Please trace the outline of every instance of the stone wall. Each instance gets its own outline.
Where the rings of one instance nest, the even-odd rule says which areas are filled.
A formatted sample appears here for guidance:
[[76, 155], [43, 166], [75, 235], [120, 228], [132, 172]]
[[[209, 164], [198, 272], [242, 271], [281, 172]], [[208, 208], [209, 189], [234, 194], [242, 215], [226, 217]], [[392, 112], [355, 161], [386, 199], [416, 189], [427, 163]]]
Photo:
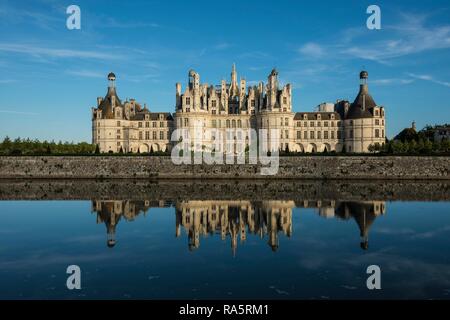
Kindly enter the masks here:
[[257, 180], [253, 181], [243, 180], [167, 180], [149, 181], [142, 179], [84, 180], [15, 179], [13, 180], [0, 180], [0, 200], [89, 200], [93, 199], [110, 200], [148, 200], [153, 201], [214, 200], [249, 200], [254, 201], [271, 200], [302, 201], [306, 200], [315, 201], [321, 200], [356, 201], [450, 201], [450, 180], [433, 181], [429, 180], [377, 180], [365, 181], [361, 180], [349, 181], [327, 180]]
[[450, 180], [450, 157], [400, 157], [388, 156], [384, 157], [370, 156], [315, 156], [281, 157], [277, 174], [273, 176], [264, 176], [260, 174], [261, 168], [268, 166], [254, 165], [174, 165], [169, 157], [109, 156], [93, 156], [89, 157], [77, 156], [27, 156], [19, 157], [1, 156], [0, 161], [0, 179], [15, 179], [19, 178], [44, 179], [156, 179], [302, 179], [392, 179], [396, 180], [411, 179]]

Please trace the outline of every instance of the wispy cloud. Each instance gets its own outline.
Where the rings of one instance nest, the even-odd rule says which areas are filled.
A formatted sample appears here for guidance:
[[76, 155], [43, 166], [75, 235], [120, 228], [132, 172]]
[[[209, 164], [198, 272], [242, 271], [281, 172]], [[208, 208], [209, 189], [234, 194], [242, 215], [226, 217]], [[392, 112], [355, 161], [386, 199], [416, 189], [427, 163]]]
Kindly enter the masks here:
[[92, 78], [104, 78], [105, 76], [105, 74], [99, 72], [87, 70], [69, 70], [65, 73], [72, 75], [83, 77]]
[[[21, 24], [25, 23], [33, 25], [43, 29], [48, 30], [55, 29], [59, 25], [64, 25], [65, 16], [60, 14], [55, 13], [57, 12], [53, 6], [45, 12], [40, 12], [36, 10], [30, 10], [25, 8], [17, 9], [6, 4], [3, 4], [0, 8], [0, 18], [5, 22], [9, 24]], [[49, 12], [53, 12], [54, 14], [50, 14]]]
[[4, 84], [13, 83], [17, 82], [17, 80], [13, 79], [0, 79], [0, 84]]
[[380, 85], [391, 85], [395, 84], [404, 85], [410, 84], [414, 82], [414, 79], [405, 79], [391, 78], [387, 78], [385, 79], [377, 79], [371, 80], [371, 84]]
[[428, 25], [429, 16], [425, 15], [418, 15], [402, 13], [397, 24], [383, 26], [383, 29], [379, 32], [373, 32], [363, 27], [351, 28], [341, 31], [334, 41], [327, 38], [326, 42], [309, 42], [296, 49], [300, 55], [309, 58], [318, 58], [341, 59], [357, 58], [373, 61], [384, 64], [390, 64], [393, 59], [424, 52], [434, 50], [450, 48], [450, 25], [446, 24], [435, 26]]
[[366, 38], [364, 44], [354, 44], [343, 50], [342, 53], [360, 58], [384, 63], [388, 60], [426, 51], [433, 50], [450, 48], [450, 25], [432, 26], [426, 25], [427, 16], [423, 15], [402, 14], [400, 23], [395, 25], [387, 26], [381, 31], [385, 33], [389, 31], [389, 38], [370, 42], [369, 34]]
[[0, 110], [0, 113], [16, 114], [21, 115], [39, 115], [38, 113], [28, 112], [17, 111], [11, 110]]
[[223, 42], [216, 44], [213, 48], [216, 50], [225, 50], [233, 46], [233, 45], [227, 42]]
[[106, 16], [107, 17], [103, 16], [99, 19], [101, 22], [99, 25], [100, 27], [111, 28], [132, 29], [130, 28], [158, 28], [163, 27], [159, 24], [154, 22], [137, 22], [126, 20], [120, 20], [120, 21], [112, 17]]
[[66, 49], [54, 48], [49, 48], [36, 46], [32, 44], [0, 43], [0, 52], [5, 52], [16, 53], [33, 56], [43, 57], [58, 58], [73, 58], [96, 59], [102, 59], [100, 60], [109, 59], [119, 59], [123, 57], [120, 55], [102, 52], [87, 50]]
[[310, 58], [318, 58], [322, 57], [325, 53], [325, 52], [324, 48], [320, 45], [316, 43], [311, 42], [309, 43], [308, 43], [299, 48], [299, 50], [298, 50], [301, 54]]
[[245, 52], [240, 54], [238, 57], [242, 59], [265, 59], [270, 57], [270, 55], [268, 53], [260, 51], [248, 51], [250, 52]]
[[438, 80], [433, 77], [434, 76], [428, 75], [419, 75], [412, 73], [408, 73], [408, 75], [412, 78], [420, 80], [427, 81], [444, 86], [449, 87], [450, 87], [450, 82]]

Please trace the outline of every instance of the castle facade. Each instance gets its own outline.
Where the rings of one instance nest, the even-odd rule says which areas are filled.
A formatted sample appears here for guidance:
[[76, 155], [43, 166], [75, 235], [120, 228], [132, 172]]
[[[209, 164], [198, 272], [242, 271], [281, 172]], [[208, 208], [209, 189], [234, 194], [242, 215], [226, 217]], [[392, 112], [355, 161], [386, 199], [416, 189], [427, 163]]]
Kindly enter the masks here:
[[92, 129], [93, 143], [98, 145], [101, 152], [130, 152], [134, 153], [163, 152], [170, 150], [175, 142], [171, 140], [173, 130], [182, 128], [183, 135], [179, 139], [192, 138], [201, 134], [203, 148], [213, 145], [219, 139], [225, 141], [227, 150], [214, 150], [236, 153], [241, 153], [251, 142], [250, 130], [267, 129], [268, 148], [272, 150], [276, 148], [281, 151], [315, 153], [320, 152], [349, 152], [361, 153], [368, 152], [370, 145], [385, 143], [385, 112], [384, 107], [377, 105], [368, 90], [368, 74], [365, 70], [360, 73], [360, 89], [353, 103], [341, 99], [333, 104], [320, 104], [315, 112], [293, 112], [292, 101], [292, 88], [290, 84], [280, 87], [278, 80], [278, 73], [275, 69], [269, 74], [267, 84], [261, 83], [248, 87], [245, 79], [239, 79], [233, 64], [230, 83], [224, 80], [216, 86], [201, 83], [199, 74], [193, 70], [189, 71], [188, 84], [183, 92], [181, 83], [176, 83], [175, 113], [157, 112], [150, 112], [146, 105], [142, 106], [133, 99], [122, 102], [116, 93], [115, 76], [112, 72], [108, 76], [109, 85], [106, 96], [97, 98], [97, 107], [92, 108]]

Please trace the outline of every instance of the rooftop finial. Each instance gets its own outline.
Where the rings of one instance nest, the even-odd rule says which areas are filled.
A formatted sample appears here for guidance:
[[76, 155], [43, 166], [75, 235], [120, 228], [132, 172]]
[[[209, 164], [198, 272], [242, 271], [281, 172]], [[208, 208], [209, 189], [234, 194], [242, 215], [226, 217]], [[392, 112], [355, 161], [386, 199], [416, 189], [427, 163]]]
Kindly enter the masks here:
[[107, 77], [108, 79], [108, 87], [111, 88], [115, 88], [115, 83], [116, 77], [114, 73], [112, 72], [110, 72]]

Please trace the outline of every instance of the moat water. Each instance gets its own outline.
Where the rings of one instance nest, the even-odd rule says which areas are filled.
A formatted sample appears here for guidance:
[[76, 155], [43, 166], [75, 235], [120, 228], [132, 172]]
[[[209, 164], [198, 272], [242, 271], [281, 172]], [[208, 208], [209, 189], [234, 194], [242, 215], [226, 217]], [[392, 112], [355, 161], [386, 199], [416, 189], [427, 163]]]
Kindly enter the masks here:
[[[438, 187], [439, 197], [429, 194], [427, 200], [422, 196], [398, 196], [390, 189], [370, 197], [371, 191], [355, 196], [351, 185], [341, 186], [339, 192], [331, 196], [324, 183], [310, 195], [308, 189], [296, 193], [295, 188], [274, 195], [248, 192], [240, 196], [217, 193], [203, 197], [189, 186], [182, 186], [178, 197], [155, 199], [154, 193], [138, 198], [126, 195], [133, 192], [127, 186], [123, 191], [112, 188], [100, 197], [97, 186], [89, 198], [89, 190], [81, 195], [60, 196], [60, 186], [48, 190], [48, 185], [8, 185], [2, 184], [0, 195], [0, 299], [242, 299], [450, 299], [450, 195], [447, 184], [427, 185], [427, 191]], [[81, 290], [68, 290], [66, 267], [77, 264], [81, 270]], [[368, 290], [366, 268], [377, 264], [381, 270], [381, 290]], [[71, 187], [76, 189], [77, 182], [71, 182]], [[364, 188], [363, 183], [353, 190]], [[250, 190], [255, 187], [249, 183]]]

